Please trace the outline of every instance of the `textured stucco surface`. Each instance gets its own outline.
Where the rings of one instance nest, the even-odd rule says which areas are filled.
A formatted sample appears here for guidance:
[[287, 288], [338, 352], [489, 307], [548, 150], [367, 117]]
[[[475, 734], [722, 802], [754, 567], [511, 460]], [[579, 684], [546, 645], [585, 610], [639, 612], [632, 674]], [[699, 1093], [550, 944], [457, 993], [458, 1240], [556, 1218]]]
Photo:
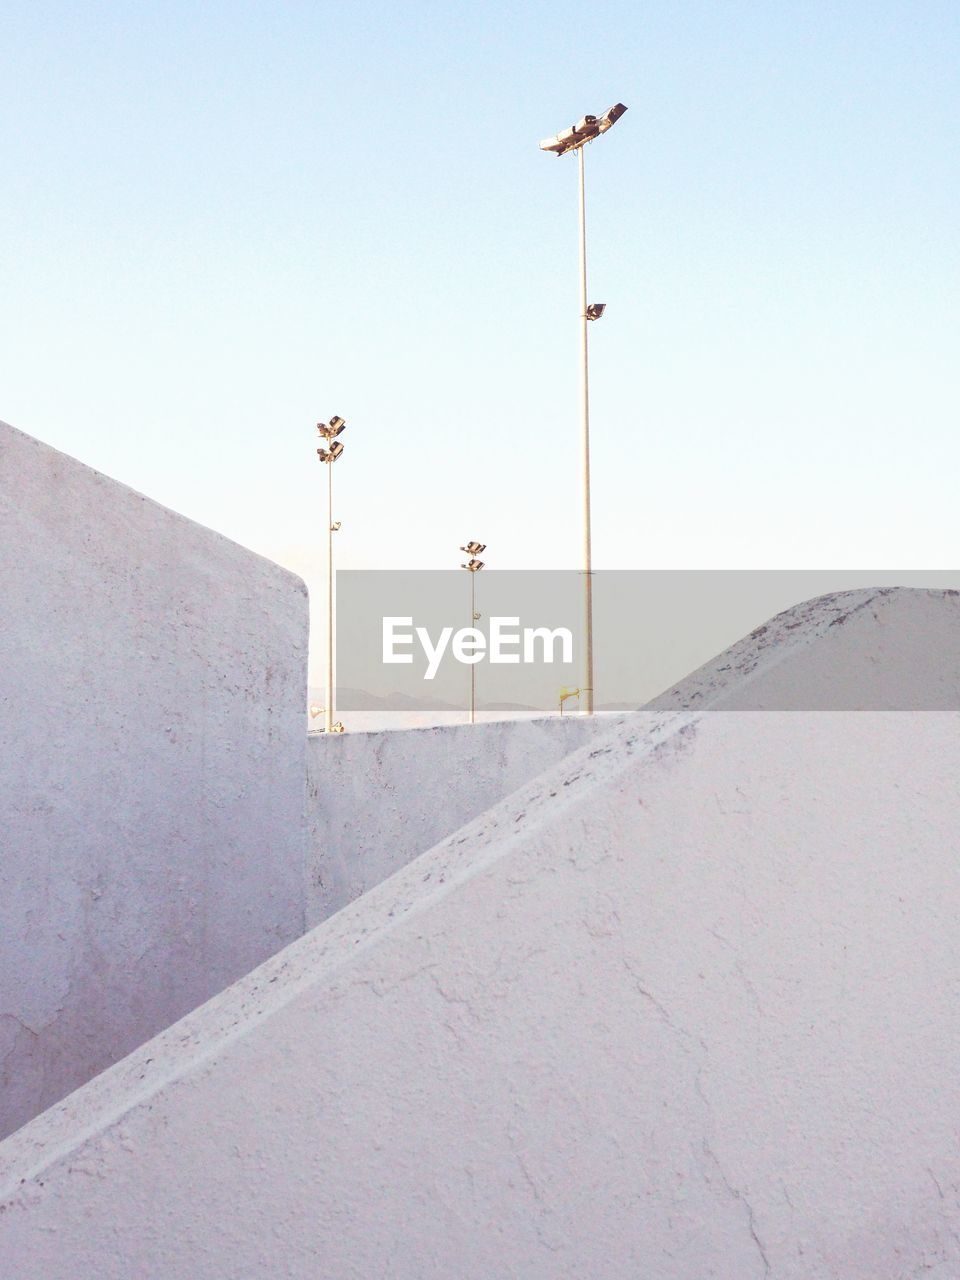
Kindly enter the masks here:
[[[311, 737], [307, 746], [309, 848], [307, 874], [307, 917], [309, 925], [320, 922], [577, 748], [603, 734], [623, 717], [572, 717]], [[960, 596], [951, 592], [888, 588], [840, 593], [803, 602], [765, 624], [655, 700], [652, 709], [960, 709]]]
[[835, 593], [805, 601], [778, 615], [648, 704], [652, 709], [793, 710], [893, 710], [920, 711], [960, 709], [960, 593], [952, 590], [887, 587]]
[[304, 706], [307, 627], [305, 588], [296, 577], [5, 425], [0, 426], [0, 1134], [10, 1131], [301, 934], [303, 918]]
[[307, 806], [309, 835], [306, 895], [308, 924], [319, 923], [531, 779], [622, 719], [567, 716], [550, 719], [523, 720], [309, 737], [307, 747]]
[[955, 1140], [960, 1045], [957, 820], [960, 815], [960, 718], [954, 713], [666, 713], [659, 728], [617, 727], [421, 858], [0, 1146], [0, 1262], [21, 1280], [242, 1277], [550, 1278], [656, 1276], [658, 1280], [955, 1277], [960, 1269], [960, 1161]]
[[[807, 711], [810, 705], [956, 705], [958, 598], [942, 593], [875, 593], [825, 598], [784, 614], [692, 677], [674, 707], [625, 717], [0, 1145], [0, 1272], [28, 1280], [123, 1280], [135, 1274], [217, 1280], [239, 1277], [448, 1279], [656, 1276], [658, 1280], [950, 1278], [960, 1274], [960, 1163], [955, 1136], [960, 1094], [960, 939], [953, 923], [960, 905], [960, 715], [955, 711]], [[795, 710], [707, 710], [722, 704], [777, 706], [786, 700]]]

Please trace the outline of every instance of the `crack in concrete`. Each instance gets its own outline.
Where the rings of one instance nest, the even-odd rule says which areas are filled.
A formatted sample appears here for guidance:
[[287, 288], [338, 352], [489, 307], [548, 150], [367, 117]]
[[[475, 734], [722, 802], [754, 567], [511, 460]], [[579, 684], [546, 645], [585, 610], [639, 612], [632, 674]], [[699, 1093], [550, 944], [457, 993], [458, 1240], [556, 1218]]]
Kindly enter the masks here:
[[[539, 1214], [549, 1217], [552, 1211], [550, 1206], [546, 1203], [542, 1189], [528, 1167], [525, 1151], [520, 1148], [512, 1129], [508, 1129], [507, 1135], [511, 1150], [523, 1177], [533, 1196]], [[553, 1254], [558, 1253], [562, 1246], [561, 1242], [549, 1239], [545, 1233], [545, 1225], [536, 1214], [532, 1214], [530, 1219], [540, 1245]]]
[[[712, 1122], [713, 1108], [704, 1088], [702, 1078], [707, 1065], [708, 1047], [702, 1037], [696, 1037], [677, 1023], [665, 1005], [644, 984], [633, 968], [628, 957], [624, 956], [623, 963], [638, 992], [657, 1012], [661, 1020], [680, 1040], [686, 1053], [692, 1057], [695, 1053], [694, 1045], [700, 1049], [699, 1059], [694, 1077], [694, 1088], [703, 1105], [707, 1118]], [[766, 1249], [757, 1231], [755, 1214], [752, 1206], [744, 1194], [731, 1183], [705, 1134], [702, 1140], [703, 1151], [715, 1168], [724, 1187], [730, 1196], [742, 1205], [746, 1213], [748, 1230], [762, 1262], [764, 1277], [768, 1277], [772, 1271]]]
[[32, 1027], [16, 1014], [10, 1013], [3, 1013], [0, 1018], [7, 1019], [15, 1023], [24, 1031], [34, 1038], [38, 1038], [40, 1033]]
[[[746, 973], [741, 956], [737, 948], [728, 938], [712, 927], [708, 927], [707, 931], [730, 952], [733, 960], [733, 970], [750, 997], [757, 1013], [760, 1018], [765, 1018], [765, 1013], [755, 985]], [[744, 890], [743, 897], [747, 898]]]
[[770, 1263], [765, 1247], [756, 1230], [755, 1214], [752, 1206], [742, 1191], [735, 1187], [728, 1178], [719, 1160], [706, 1137], [703, 1138], [703, 1152], [714, 1166], [724, 1187], [732, 1198], [742, 1204], [746, 1212], [749, 1232], [762, 1260], [764, 1277], [769, 1276], [771, 1271]]

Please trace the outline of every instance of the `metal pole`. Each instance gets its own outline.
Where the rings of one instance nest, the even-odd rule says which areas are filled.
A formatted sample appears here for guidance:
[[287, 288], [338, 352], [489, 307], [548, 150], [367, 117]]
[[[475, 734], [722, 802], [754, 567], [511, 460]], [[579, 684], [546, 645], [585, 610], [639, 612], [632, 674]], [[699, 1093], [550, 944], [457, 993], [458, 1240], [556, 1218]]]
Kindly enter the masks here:
[[327, 608], [327, 663], [325, 709], [325, 728], [327, 733], [332, 733], [334, 720], [333, 700], [334, 696], [333, 679], [334, 655], [334, 599], [333, 576], [333, 484], [332, 480], [334, 463], [332, 458], [326, 462], [328, 474], [328, 545], [327, 568], [328, 579]]
[[584, 159], [585, 145], [578, 148], [579, 164], [579, 253], [581, 308], [581, 364], [583, 523], [584, 624], [585, 646], [583, 699], [581, 703], [583, 714], [592, 715], [594, 711], [594, 691], [591, 523], [589, 415], [588, 348]]
[[[470, 667], [470, 703], [469, 724], [475, 724], [476, 697], [476, 664], [472, 663]], [[475, 597], [475, 587], [476, 573], [468, 570], [468, 575], [470, 579], [470, 590], [471, 614], [470, 625], [472, 629], [476, 624]]]

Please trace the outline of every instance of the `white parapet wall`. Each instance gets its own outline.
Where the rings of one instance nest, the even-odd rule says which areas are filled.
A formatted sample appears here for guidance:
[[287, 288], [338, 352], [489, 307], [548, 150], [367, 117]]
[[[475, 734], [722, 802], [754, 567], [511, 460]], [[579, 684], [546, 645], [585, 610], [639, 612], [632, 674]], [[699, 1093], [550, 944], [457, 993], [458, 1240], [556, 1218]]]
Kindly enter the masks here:
[[[957, 600], [900, 596], [825, 602], [783, 624], [777, 639], [704, 678], [733, 702], [749, 681], [762, 700], [796, 661], [795, 710], [671, 710], [629, 718], [560, 762], [0, 1145], [0, 1272], [25, 1280], [197, 1280], [390, 1276], [398, 1280], [650, 1276], [658, 1280], [923, 1276], [952, 1280], [960, 1273], [960, 1163], [955, 1136], [960, 1048], [960, 859], [960, 717], [956, 710], [804, 710], [845, 668], [862, 687], [846, 699], [871, 708], [880, 694], [904, 705], [957, 699]], [[867, 668], [884, 651], [901, 664], [901, 683]]]
[[303, 712], [306, 682], [307, 605], [304, 585], [295, 576], [6, 425], [0, 426], [0, 1134], [9, 1132], [297, 937], [303, 928], [304, 770]]
[[568, 716], [549, 719], [518, 720], [336, 735], [312, 734], [307, 747], [307, 795], [309, 836], [307, 919], [311, 926], [330, 916], [448, 835], [619, 720]]
[[[339, 735], [310, 735], [307, 753], [309, 846], [307, 880], [307, 923], [316, 925], [578, 747], [607, 732], [623, 718], [574, 716]], [[941, 709], [960, 706], [960, 597], [949, 591], [881, 588], [839, 593], [804, 602], [769, 621], [651, 703], [649, 709]]]

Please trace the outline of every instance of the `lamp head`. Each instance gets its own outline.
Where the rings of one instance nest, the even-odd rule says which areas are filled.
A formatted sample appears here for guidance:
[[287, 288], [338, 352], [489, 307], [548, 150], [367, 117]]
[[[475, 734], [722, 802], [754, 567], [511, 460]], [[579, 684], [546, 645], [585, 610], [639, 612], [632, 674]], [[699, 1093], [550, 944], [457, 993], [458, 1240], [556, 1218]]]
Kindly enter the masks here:
[[337, 436], [345, 429], [346, 423], [342, 417], [335, 415], [330, 419], [329, 424], [321, 423], [316, 424], [320, 436], [328, 440], [332, 440]]
[[555, 137], [543, 140], [539, 145], [540, 149], [559, 155], [581, 148], [589, 141], [610, 129], [627, 109], [624, 104], [618, 103], [608, 109], [601, 118], [586, 114], [574, 125], [558, 133]]
[[617, 103], [607, 110], [600, 119], [598, 123], [599, 132], [605, 132], [615, 124], [628, 109], [623, 103]]

